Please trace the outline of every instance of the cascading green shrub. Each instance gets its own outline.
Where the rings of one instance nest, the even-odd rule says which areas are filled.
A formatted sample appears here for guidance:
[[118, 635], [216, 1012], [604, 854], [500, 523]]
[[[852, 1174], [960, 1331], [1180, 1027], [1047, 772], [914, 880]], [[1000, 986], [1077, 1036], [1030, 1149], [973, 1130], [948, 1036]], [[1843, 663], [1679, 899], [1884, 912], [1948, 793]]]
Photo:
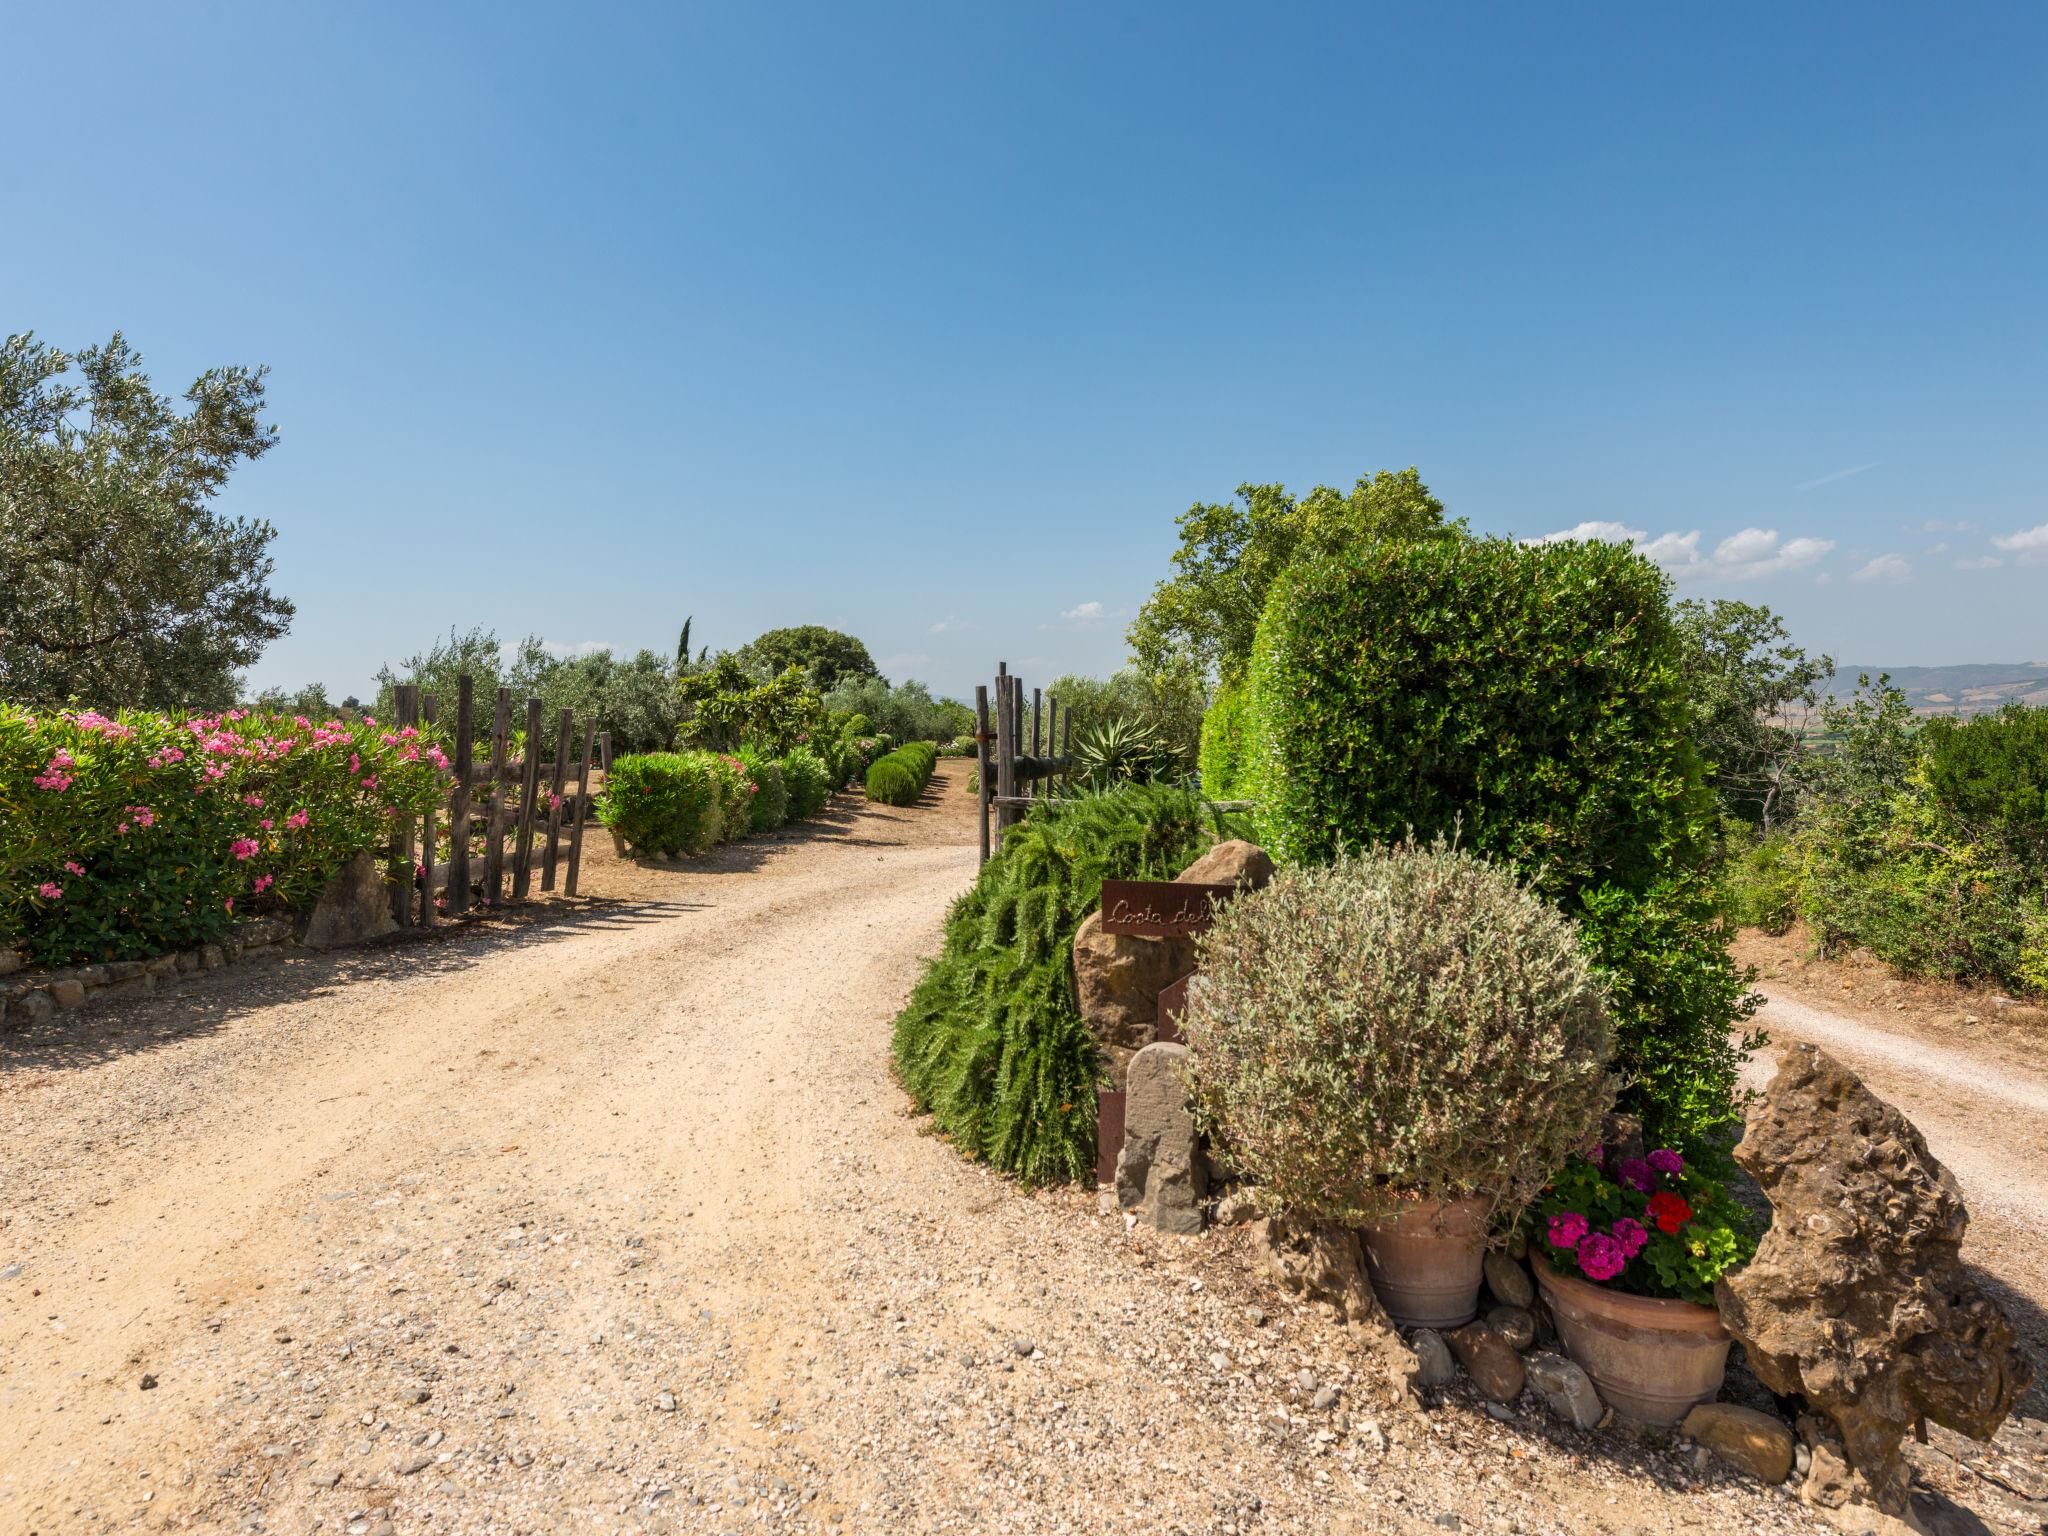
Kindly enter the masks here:
[[599, 820], [640, 852], [666, 857], [704, 852], [720, 840], [724, 829], [724, 800], [714, 754], [702, 752], [629, 754], [615, 759], [594, 807]]
[[935, 768], [937, 757], [936, 747], [930, 742], [911, 742], [869, 765], [865, 778], [865, 794], [870, 801], [899, 806], [911, 804], [921, 795]]
[[1241, 682], [1227, 681], [1220, 683], [1202, 722], [1199, 757], [1199, 769], [1202, 791], [1207, 798], [1222, 800], [1243, 798], [1245, 775], [1247, 690]]
[[954, 904], [946, 920], [944, 944], [894, 1024], [894, 1056], [900, 1079], [916, 1103], [962, 1151], [1034, 1185], [1092, 1177], [1099, 1053], [1075, 1002], [1071, 955], [1074, 932], [1098, 903], [1104, 878], [1171, 879], [1210, 845], [1213, 831], [1197, 798], [1186, 790], [1131, 784], [1069, 804], [1037, 807], [1008, 832], [973, 887]]
[[735, 840], [748, 834], [752, 825], [752, 803], [758, 791], [746, 766], [738, 756], [726, 753], [711, 753], [710, 771], [718, 799], [719, 811], [718, 840], [722, 842]]
[[441, 746], [412, 727], [399, 732], [368, 718], [353, 724], [244, 712], [191, 718], [127, 711], [113, 719], [93, 711], [36, 714], [0, 705], [0, 939], [46, 964], [137, 958], [218, 939], [255, 907], [304, 904], [351, 856], [389, 843], [400, 816], [419, 814], [447, 791], [446, 759]]
[[1508, 873], [1439, 842], [1378, 848], [1324, 866], [1285, 869], [1266, 887], [1227, 903], [1198, 943], [1199, 967], [1183, 1021], [1197, 1116], [1274, 1212], [1351, 1226], [1395, 1216], [1402, 1200], [1481, 1196], [1517, 1213], [1598, 1130], [1614, 1095], [1606, 1067], [1613, 1050], [1603, 990], [1572, 924]]
[[818, 814], [828, 803], [833, 787], [829, 767], [818, 754], [806, 748], [798, 748], [780, 759], [781, 774], [787, 787], [789, 817], [793, 820], [805, 819]]
[[779, 760], [765, 755], [756, 748], [743, 747], [737, 755], [754, 787], [749, 807], [748, 831], [757, 833], [777, 829], [788, 819], [790, 797], [785, 777]]
[[1690, 736], [1691, 719], [1665, 578], [1649, 561], [1618, 545], [1582, 541], [1536, 546], [1458, 538], [1415, 544], [1384, 543], [1292, 566], [1273, 590], [1259, 628], [1249, 677], [1248, 786], [1265, 846], [1283, 863], [1319, 863], [1409, 834], [1454, 836], [1469, 850], [1512, 867], [1575, 921], [1610, 988], [1625, 1108], [1640, 1114], [1653, 1142], [1705, 1151], [1734, 1124], [1737, 1051], [1729, 1029], [1753, 1010], [1744, 979], [1729, 957], [1709, 875], [1717, 828], [1713, 800]]

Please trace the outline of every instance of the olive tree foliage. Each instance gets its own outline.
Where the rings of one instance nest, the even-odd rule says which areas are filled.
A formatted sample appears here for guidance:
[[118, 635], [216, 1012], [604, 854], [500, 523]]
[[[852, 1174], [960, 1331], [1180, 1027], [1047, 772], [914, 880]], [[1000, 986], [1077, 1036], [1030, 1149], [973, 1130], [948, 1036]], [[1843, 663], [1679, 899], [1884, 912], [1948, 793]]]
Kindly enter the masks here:
[[818, 625], [804, 625], [767, 631], [733, 653], [738, 663], [765, 681], [793, 666], [802, 670], [812, 687], [827, 693], [844, 680], [880, 675], [864, 643], [853, 636]]
[[914, 679], [892, 686], [881, 676], [868, 675], [844, 678], [823, 696], [827, 710], [837, 716], [861, 715], [867, 718], [871, 730], [887, 735], [898, 743], [917, 740], [945, 743], [974, 729], [974, 713], [958, 701], [934, 697], [926, 684]]
[[1140, 672], [1153, 676], [1184, 670], [1229, 681], [1240, 676], [1249, 659], [1261, 613], [1274, 582], [1291, 563], [1304, 555], [1331, 555], [1381, 539], [1410, 540], [1461, 534], [1464, 520], [1445, 520], [1444, 507], [1412, 468], [1361, 476], [1349, 493], [1324, 485], [1297, 499], [1281, 485], [1243, 484], [1229, 503], [1192, 505], [1178, 520], [1181, 541], [1172, 558], [1174, 575], [1157, 585], [1126, 634]]
[[1767, 834], [1790, 817], [1810, 760], [1806, 743], [1807, 725], [1819, 705], [1821, 688], [1835, 673], [1829, 656], [1812, 657], [1789, 641], [1784, 622], [1767, 607], [1728, 599], [1677, 602], [1672, 617], [1683, 645], [1682, 671], [1695, 719], [1694, 738], [1726, 811]]
[[273, 528], [263, 520], [224, 518], [210, 506], [238, 465], [259, 458], [276, 444], [277, 429], [263, 420], [266, 369], [234, 366], [207, 370], [184, 392], [184, 407], [153, 389], [139, 356], [117, 331], [108, 343], [67, 354], [24, 332], [0, 344], [0, 630], [0, 697], [22, 701], [161, 708], [225, 705], [235, 697], [235, 674], [287, 629], [294, 607], [270, 589]]

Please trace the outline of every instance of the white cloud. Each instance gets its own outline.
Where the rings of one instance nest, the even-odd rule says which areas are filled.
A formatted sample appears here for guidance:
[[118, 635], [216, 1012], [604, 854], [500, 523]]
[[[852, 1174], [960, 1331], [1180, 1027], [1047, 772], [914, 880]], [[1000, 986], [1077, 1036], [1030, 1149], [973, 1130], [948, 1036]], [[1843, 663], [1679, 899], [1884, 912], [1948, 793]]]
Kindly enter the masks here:
[[1795, 490], [1802, 492], [1861, 474], [1878, 467], [1882, 461], [1875, 461], [1839, 470], [1819, 477], [1796, 486]]
[[1992, 541], [1996, 548], [2006, 553], [2018, 556], [2022, 563], [2029, 564], [2048, 562], [2048, 521], [2035, 527], [2004, 536], [1995, 536]]
[[1739, 581], [1789, 573], [1812, 565], [1836, 547], [1833, 541], [1802, 536], [1782, 541], [1777, 531], [1749, 527], [1722, 540], [1708, 553], [1702, 553], [1700, 531], [1668, 532], [1655, 537], [1617, 522], [1584, 522], [1529, 542], [1539, 545], [1571, 539], [1592, 539], [1631, 543], [1644, 555], [1680, 579]]
[[[564, 642], [541, 640], [542, 648], [554, 655], [565, 658], [583, 657], [603, 651], [612, 651], [617, 649], [611, 642], [592, 640], [577, 642]], [[508, 646], [502, 648], [509, 653], [514, 647]]]
[[1959, 558], [1953, 563], [1956, 569], [1964, 571], [1985, 571], [2001, 567], [2006, 563], [2002, 557], [1995, 555], [1983, 555]]
[[1901, 555], [1894, 552], [1877, 556], [1853, 573], [1850, 579], [1859, 582], [1881, 582], [1894, 584], [1908, 580], [1912, 573], [1910, 563]]
[[955, 615], [948, 615], [930, 625], [929, 633], [936, 634], [967, 631], [976, 627], [972, 621], [962, 619]]
[[1099, 601], [1085, 601], [1070, 609], [1061, 611], [1060, 618], [1070, 622], [1087, 622], [1100, 620], [1104, 615], [1104, 604]]

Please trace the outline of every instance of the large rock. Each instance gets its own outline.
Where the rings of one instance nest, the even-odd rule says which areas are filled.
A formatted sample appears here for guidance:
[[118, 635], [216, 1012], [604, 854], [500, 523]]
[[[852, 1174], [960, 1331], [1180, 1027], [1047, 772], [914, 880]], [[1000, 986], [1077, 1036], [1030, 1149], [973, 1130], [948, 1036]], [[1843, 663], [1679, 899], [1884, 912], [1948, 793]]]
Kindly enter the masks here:
[[1284, 1218], [1268, 1218], [1251, 1228], [1255, 1242], [1264, 1251], [1271, 1274], [1284, 1288], [1310, 1301], [1330, 1305], [1340, 1320], [1358, 1330], [1362, 1349], [1374, 1366], [1387, 1396], [1402, 1406], [1420, 1406], [1416, 1391], [1422, 1369], [1415, 1353], [1404, 1342], [1379, 1303], [1368, 1278], [1358, 1232], [1335, 1225], [1292, 1222]]
[[[1083, 919], [1072, 946], [1077, 1004], [1105, 1058], [1114, 1087], [1125, 1087], [1131, 1058], [1157, 1037], [1158, 994], [1195, 968], [1195, 941], [1191, 938], [1155, 938], [1104, 932], [1099, 910]], [[1254, 844], [1232, 840], [1214, 845], [1175, 878], [1193, 883], [1226, 884], [1242, 889], [1260, 888], [1271, 879], [1275, 868], [1269, 856]]]
[[1201, 1202], [1207, 1194], [1207, 1178], [1186, 1085], [1187, 1048], [1181, 1044], [1155, 1042], [1138, 1051], [1130, 1064], [1125, 1112], [1125, 1134], [1116, 1169], [1116, 1190], [1120, 1206], [1138, 1211], [1140, 1219], [1162, 1231], [1192, 1236], [1202, 1230]]
[[1752, 1262], [1717, 1283], [1722, 1320], [1743, 1345], [1758, 1379], [1780, 1395], [1798, 1394], [1838, 1427], [1850, 1466], [1867, 1479], [1879, 1508], [1896, 1515], [1907, 1509], [1908, 1472], [1899, 1443], [1923, 1418], [1988, 1441], [2032, 1381], [2032, 1369], [2017, 1350], [2012, 1323], [1964, 1272], [1958, 1255], [1968, 1216], [1953, 1177], [1933, 1158], [1912, 1122], [1867, 1091], [1855, 1075], [1812, 1046], [1789, 1049], [1774, 1080], [1750, 1110], [1736, 1157], [1774, 1205], [1774, 1221]]
[[397, 930], [389, 890], [376, 861], [367, 853], [359, 853], [328, 881], [316, 899], [302, 942], [312, 948], [328, 948], [359, 943], [389, 935]]
[[1511, 1342], [1486, 1322], [1475, 1321], [1445, 1334], [1447, 1344], [1483, 1396], [1498, 1403], [1511, 1403], [1520, 1395], [1525, 1383], [1525, 1368], [1519, 1354]]
[[1731, 1403], [1713, 1402], [1692, 1407], [1681, 1425], [1681, 1433], [1710, 1450], [1716, 1457], [1770, 1485], [1784, 1483], [1793, 1468], [1795, 1442], [1792, 1430], [1780, 1420], [1763, 1412]]
[[1583, 1431], [1595, 1429], [1605, 1417], [1606, 1408], [1587, 1372], [1563, 1355], [1549, 1351], [1539, 1351], [1527, 1356], [1524, 1361], [1527, 1383], [1546, 1404], [1552, 1413]]

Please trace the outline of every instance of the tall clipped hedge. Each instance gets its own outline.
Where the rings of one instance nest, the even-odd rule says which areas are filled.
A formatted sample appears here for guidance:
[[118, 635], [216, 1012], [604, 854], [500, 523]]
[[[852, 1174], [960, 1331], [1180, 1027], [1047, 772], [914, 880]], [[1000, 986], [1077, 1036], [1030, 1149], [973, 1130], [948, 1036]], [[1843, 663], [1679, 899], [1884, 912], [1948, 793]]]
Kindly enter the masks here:
[[1098, 905], [1105, 878], [1171, 879], [1213, 840], [1200, 801], [1186, 790], [1130, 784], [1069, 804], [1035, 808], [1009, 833], [972, 888], [954, 904], [946, 920], [944, 945], [894, 1024], [894, 1056], [900, 1079], [916, 1103], [961, 1150], [1035, 1185], [1092, 1177], [1099, 1054], [1075, 1002], [1071, 942], [1083, 918]]
[[1503, 540], [1456, 540], [1378, 545], [1290, 568], [1269, 597], [1250, 664], [1247, 755], [1261, 836], [1283, 862], [1323, 862], [1372, 844], [1444, 833], [1478, 854], [1510, 864], [1576, 921], [1611, 988], [1624, 1107], [1642, 1114], [1652, 1141], [1703, 1148], [1735, 1121], [1736, 1050], [1728, 1030], [1754, 1008], [1718, 925], [1708, 878], [1714, 803], [1691, 739], [1665, 577], [1648, 561], [1620, 546], [1582, 541], [1527, 547]]
[[933, 774], [938, 756], [936, 746], [929, 742], [918, 741], [905, 744], [870, 765], [865, 776], [864, 791], [869, 800], [896, 806], [911, 804], [919, 797]]
[[1246, 759], [1248, 690], [1241, 681], [1224, 680], [1217, 688], [1202, 722], [1198, 765], [1203, 792], [1210, 799], [1241, 799], [1250, 773]]

